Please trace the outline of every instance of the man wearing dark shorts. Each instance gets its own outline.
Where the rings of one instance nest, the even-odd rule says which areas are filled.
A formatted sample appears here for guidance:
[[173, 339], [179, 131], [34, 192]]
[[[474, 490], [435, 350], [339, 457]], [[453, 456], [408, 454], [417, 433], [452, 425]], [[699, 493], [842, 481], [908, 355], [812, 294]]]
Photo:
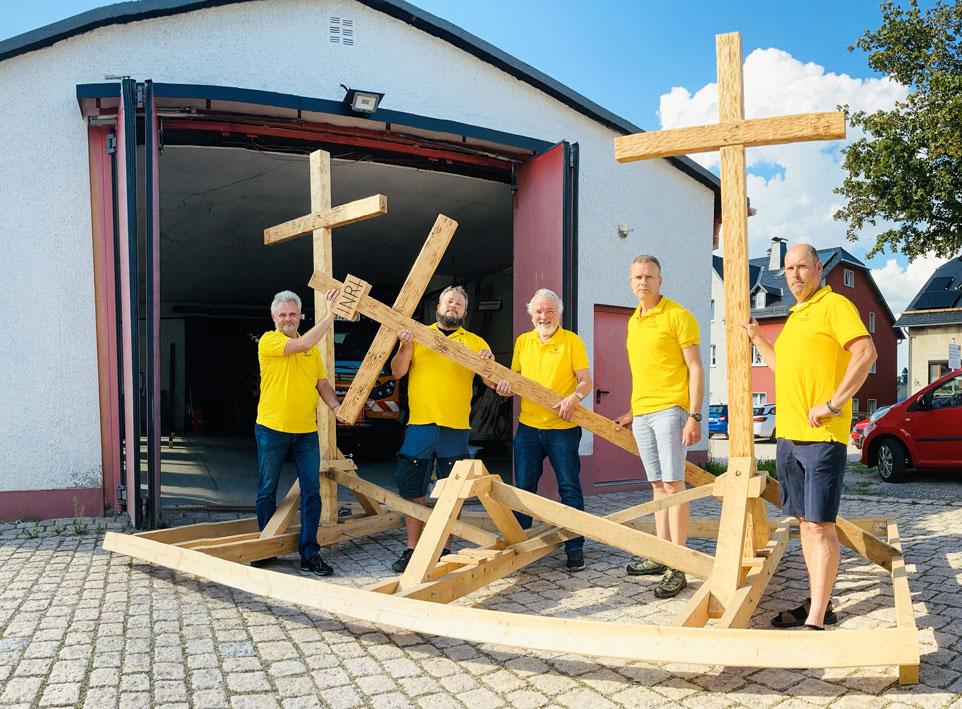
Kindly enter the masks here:
[[773, 347], [761, 334], [756, 320], [746, 325], [748, 335], [769, 368], [775, 372], [777, 450], [776, 461], [784, 511], [799, 518], [802, 550], [809, 577], [810, 598], [797, 608], [787, 610], [772, 619], [772, 625], [783, 628], [801, 626], [814, 631], [837, 621], [829, 603], [838, 568], [840, 552], [835, 522], [839, 508], [846, 457], [846, 446], [852, 414], [851, 398], [863, 384], [877, 356], [874, 345], [853, 303], [827, 286], [820, 287], [823, 267], [813, 246], [799, 243], [786, 252], [785, 277], [797, 301]]
[[[456, 461], [467, 457], [470, 428], [469, 417], [474, 373], [442, 355], [412, 340], [412, 332], [404, 330], [397, 334], [401, 344], [391, 363], [392, 374], [397, 379], [409, 374], [408, 395], [410, 416], [395, 470], [395, 477], [401, 497], [423, 503], [436, 461], [438, 479], [447, 477]], [[467, 306], [467, 294], [461, 286], [451, 286], [442, 290], [436, 312], [437, 322], [431, 326], [451, 339], [477, 352], [483, 358], [494, 358], [484, 339], [463, 329]], [[407, 546], [391, 569], [401, 574], [405, 570], [423, 529], [421, 520], [406, 516]]]

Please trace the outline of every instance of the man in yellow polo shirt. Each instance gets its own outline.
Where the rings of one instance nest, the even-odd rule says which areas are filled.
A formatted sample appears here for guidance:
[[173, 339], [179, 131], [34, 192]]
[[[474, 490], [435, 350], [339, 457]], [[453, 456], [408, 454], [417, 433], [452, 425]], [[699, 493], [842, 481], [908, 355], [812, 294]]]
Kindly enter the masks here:
[[256, 501], [256, 511], [259, 529], [263, 530], [276, 510], [276, 492], [281, 469], [289, 451], [292, 455], [297, 470], [300, 489], [300, 525], [299, 548], [301, 568], [322, 576], [332, 575], [333, 569], [321, 558], [316, 537], [321, 509], [319, 490], [320, 458], [316, 412], [319, 397], [335, 411], [339, 406], [336, 394], [328, 381], [316, 346], [333, 321], [333, 305], [339, 291], [333, 290], [327, 293], [327, 315], [302, 335], [297, 334], [301, 318], [301, 299], [294, 293], [286, 290], [275, 295], [270, 312], [277, 329], [263, 334], [259, 340], [260, 392], [255, 430], [258, 453], [259, 480]]
[[837, 574], [840, 552], [835, 522], [839, 508], [852, 413], [851, 398], [864, 383], [877, 356], [874, 344], [852, 302], [821, 283], [823, 268], [815, 248], [808, 244], [799, 244], [786, 251], [785, 278], [797, 301], [773, 347], [762, 335], [755, 320], [745, 326], [752, 343], [775, 374], [777, 448], [776, 464], [784, 511], [799, 518], [802, 551], [809, 576], [809, 598], [799, 606], [772, 618], [772, 625], [782, 628], [802, 626], [815, 631], [837, 622], [829, 600]]
[[[468, 456], [469, 420], [474, 373], [440, 354], [412, 340], [412, 332], [404, 330], [397, 335], [401, 345], [391, 362], [392, 375], [397, 379], [409, 374], [408, 391], [409, 417], [395, 472], [395, 478], [401, 497], [423, 504], [436, 458], [438, 480], [447, 477], [455, 462]], [[460, 286], [449, 286], [442, 291], [436, 311], [436, 323], [431, 326], [452, 340], [468, 347], [487, 360], [493, 356], [487, 343], [480, 337], [463, 329], [468, 303], [467, 292]], [[406, 569], [423, 529], [423, 521], [406, 516], [407, 546], [391, 569], [401, 574]]]
[[[697, 321], [689, 311], [661, 294], [662, 278], [659, 260], [653, 256], [643, 255], [635, 258], [630, 267], [630, 284], [639, 304], [628, 323], [627, 348], [632, 378], [631, 410], [615, 421], [619, 427], [631, 424], [647, 478], [652, 486], [653, 499], [657, 500], [685, 489], [686, 450], [701, 439], [701, 412], [704, 386]], [[641, 559], [627, 565], [628, 575], [663, 575], [654, 592], [658, 598], [671, 598], [688, 585], [684, 573], [650, 559]], [[686, 543], [689, 510], [686, 502], [655, 513], [656, 534], [659, 538], [682, 546]]]
[[[559, 327], [563, 306], [560, 296], [548, 289], [539, 289], [526, 307], [535, 329], [518, 337], [515, 344], [511, 368], [526, 377], [550, 389], [563, 398], [549, 410], [526, 399], [522, 399], [519, 421], [513, 444], [514, 456], [515, 486], [530, 492], [536, 492], [546, 456], [555, 472], [561, 502], [578, 510], [585, 509], [581, 487], [579, 446], [583, 430], [569, 419], [592, 388], [588, 359], [584, 342], [576, 334]], [[568, 571], [577, 571], [584, 568], [584, 536], [565, 541]], [[511, 394], [510, 383], [502, 379], [495, 390], [503, 397]], [[530, 516], [515, 513], [522, 527], [529, 528], [532, 521]]]

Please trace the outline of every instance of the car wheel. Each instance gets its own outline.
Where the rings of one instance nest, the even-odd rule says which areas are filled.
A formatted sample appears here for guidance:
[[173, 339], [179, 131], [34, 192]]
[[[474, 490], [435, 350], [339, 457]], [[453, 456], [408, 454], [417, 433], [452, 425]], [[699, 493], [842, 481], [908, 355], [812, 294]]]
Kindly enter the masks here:
[[879, 475], [884, 482], [897, 483], [903, 480], [906, 468], [906, 460], [904, 448], [899, 442], [893, 439], [885, 439], [879, 445], [876, 455], [876, 459]]

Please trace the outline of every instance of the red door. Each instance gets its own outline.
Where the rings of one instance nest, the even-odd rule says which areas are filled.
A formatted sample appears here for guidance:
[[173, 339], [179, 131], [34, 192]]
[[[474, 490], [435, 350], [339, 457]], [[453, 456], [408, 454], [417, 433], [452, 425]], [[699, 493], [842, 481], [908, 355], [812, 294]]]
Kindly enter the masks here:
[[[596, 305], [594, 313], [594, 332], [595, 354], [593, 372], [595, 386], [594, 399], [596, 412], [613, 420], [630, 409], [631, 376], [626, 351], [626, 336], [628, 319], [634, 310], [630, 308]], [[627, 483], [647, 483], [641, 459], [595, 435], [591, 482], [593, 486]]]
[[[562, 142], [520, 166], [517, 172], [517, 184], [513, 204], [513, 333], [515, 338], [533, 328], [525, 306], [539, 288], [549, 288], [560, 295], [565, 305], [562, 322], [566, 329], [576, 330], [575, 218], [575, 187], [577, 179], [577, 146]], [[546, 460], [538, 494], [557, 499], [557, 488], [554, 474]], [[518, 419], [521, 403], [515, 398], [514, 421]]]
[[921, 406], [906, 417], [910, 433], [914, 436], [917, 450], [917, 458], [912, 462], [919, 467], [955, 467], [962, 466], [962, 373], [949, 379], [919, 399]]

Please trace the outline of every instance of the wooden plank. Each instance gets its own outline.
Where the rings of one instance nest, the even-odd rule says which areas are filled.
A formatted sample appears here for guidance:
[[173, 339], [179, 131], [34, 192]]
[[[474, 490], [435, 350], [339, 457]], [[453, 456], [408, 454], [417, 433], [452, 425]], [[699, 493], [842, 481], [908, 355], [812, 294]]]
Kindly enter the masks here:
[[[420, 302], [429, 283], [457, 228], [457, 223], [443, 214], [439, 214], [393, 305], [394, 310], [406, 316], [411, 316]], [[351, 425], [356, 421], [362, 410], [376, 381], [393, 349], [397, 339], [394, 331], [382, 325], [379, 329], [341, 404], [338, 414], [339, 419]]]
[[483, 493], [478, 498], [500, 532], [506, 543], [511, 544], [519, 543], [527, 539], [527, 534], [511, 510], [496, 500], [488, 493]]
[[379, 194], [360, 199], [328, 209], [321, 213], [314, 213], [291, 220], [264, 230], [264, 245], [272, 245], [285, 242], [319, 229], [333, 229], [387, 214], [387, 197]]
[[[912, 604], [911, 595], [896, 521], [888, 521], [887, 530], [888, 543], [895, 551], [891, 560], [891, 572], [897, 627], [913, 633], [915, 651], [919, 653], [918, 629]], [[903, 686], [919, 683], [919, 670], [920, 658], [915, 661], [898, 665], [899, 679], [899, 684]]]
[[[361, 493], [393, 510], [426, 522], [431, 514], [431, 509], [403, 498], [361, 478], [344, 473], [335, 471], [333, 475], [337, 483], [347, 488]], [[450, 532], [460, 538], [482, 545], [491, 545], [500, 541], [499, 535], [479, 528], [464, 521], [456, 520]]]
[[635, 520], [644, 515], [650, 514], [682, 504], [714, 495], [714, 490], [709, 486], [690, 488], [678, 493], [672, 494], [656, 500], [652, 500], [620, 511], [606, 516], [606, 519], [623, 524]]
[[754, 566], [746, 576], [743, 584], [735, 593], [727, 604], [724, 614], [718, 619], [716, 626], [722, 628], [747, 628], [756, 609], [787, 547], [790, 536], [790, 520], [783, 520], [764, 549], [767, 555], [761, 565]]
[[728, 477], [720, 520], [720, 526], [711, 581], [712, 602], [711, 613], [720, 607], [727, 608], [742, 582], [744, 572], [741, 563], [744, 541], [746, 533], [747, 493], [755, 467], [753, 457], [729, 457]]
[[861, 555], [866, 559], [880, 566], [888, 571], [892, 570], [892, 558], [899, 553], [893, 546], [881, 541], [843, 517], [838, 517], [836, 521], [836, 528], [840, 542]]
[[299, 481], [295, 480], [289, 490], [260, 534], [261, 539], [267, 539], [283, 533], [293, 522], [298, 512], [300, 499], [299, 488]]
[[681, 628], [600, 622], [573, 618], [552, 618], [433, 603], [367, 591], [349, 586], [243, 566], [198, 552], [111, 531], [105, 535], [104, 549], [198, 577], [245, 592], [370, 623], [379, 628], [389, 626], [413, 632], [446, 636], [473, 642], [553, 652], [644, 661], [748, 667], [805, 668], [851, 667], [911, 664], [917, 657], [912, 647], [916, 637], [911, 631], [899, 628], [834, 631], [823, 633], [772, 630], [762, 633], [747, 629]]
[[513, 487], [501, 482], [493, 484], [491, 497], [513, 509], [549, 522], [568, 531], [596, 540], [638, 556], [645, 556], [700, 578], [707, 578], [711, 572], [712, 558], [704, 553], [660, 539], [653, 535], [633, 529], [617, 523]]
[[258, 533], [258, 525], [256, 517], [248, 517], [212, 523], [200, 523], [139, 533], [137, 536], [146, 539], [172, 544], [193, 540], [226, 536], [251, 532]]
[[[441, 333], [396, 312], [384, 304], [369, 296], [364, 296], [359, 303], [358, 311], [397, 332], [406, 329], [414, 333], [414, 340], [487, 379], [497, 381], [504, 379], [510, 382], [514, 392], [548, 409], [563, 398], [551, 390], [499, 364], [493, 359], [484, 359], [468, 347], [451, 340]], [[637, 456], [637, 449], [632, 433], [626, 429], [617, 430], [615, 422], [584, 407], [578, 407], [571, 418], [573, 422]], [[342, 283], [324, 274], [314, 273], [309, 285], [316, 290], [324, 292], [332, 288], [342, 288]]]
[[354, 320], [356, 315], [358, 305], [361, 298], [369, 293], [372, 285], [355, 276], [348, 274], [345, 278], [343, 286], [340, 290], [338, 297], [333, 308], [336, 315], [346, 320]]
[[224, 544], [228, 544], [240, 541], [254, 540], [259, 539], [259, 532], [248, 532], [245, 533], [220, 537], [204, 538], [184, 541], [174, 544], [176, 546], [194, 549], [210, 547]]
[[709, 621], [710, 583], [706, 579], [690, 598], [683, 609], [673, 619], [672, 625], [676, 627], [704, 627]]
[[408, 564], [399, 581], [397, 592], [403, 593], [421, 584], [427, 579], [429, 571], [435, 566], [464, 502], [460, 489], [462, 485], [470, 485], [472, 479], [480, 477], [487, 473], [480, 461], [462, 460], [455, 463], [452, 469], [447, 486], [435, 506], [430, 517], [427, 521]]
[[822, 112], [735, 121], [716, 124], [632, 134], [614, 138], [616, 162], [625, 163], [639, 160], [716, 151], [725, 146], [739, 145], [749, 147], [846, 138], [845, 116], [838, 112]]

